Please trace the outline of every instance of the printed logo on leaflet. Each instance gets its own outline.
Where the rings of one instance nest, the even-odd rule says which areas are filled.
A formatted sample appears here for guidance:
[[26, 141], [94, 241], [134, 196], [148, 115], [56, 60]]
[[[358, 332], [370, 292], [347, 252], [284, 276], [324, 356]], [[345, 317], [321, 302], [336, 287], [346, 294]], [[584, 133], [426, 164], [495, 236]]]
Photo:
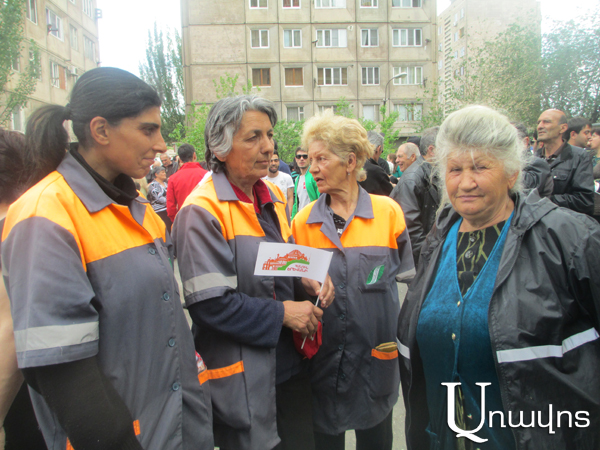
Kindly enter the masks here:
[[276, 270], [292, 272], [308, 272], [309, 261], [308, 257], [299, 250], [296, 249], [283, 256], [277, 255], [277, 258], [268, 259], [263, 265], [262, 270]]
[[[548, 429], [549, 434], [555, 434], [554, 426], [560, 428], [564, 422], [568, 422], [568, 427], [573, 427], [573, 415], [575, 418], [575, 426], [579, 428], [585, 428], [590, 426], [589, 412], [585, 411], [578, 411], [574, 413], [567, 411], [557, 411], [553, 414], [553, 405], [549, 403], [546, 419], [547, 423], [543, 423], [542, 413], [547, 413], [544, 411], [531, 411], [531, 417], [526, 417], [522, 410], [518, 414], [517, 418], [517, 412], [509, 411], [507, 423], [510, 428], [517, 428], [521, 427], [528, 428], [535, 426]], [[447, 386], [447, 405], [448, 425], [452, 431], [456, 432], [456, 438], [463, 437], [477, 443], [482, 443], [488, 440], [480, 437], [475, 434], [482, 429], [486, 417], [485, 398], [485, 387], [491, 385], [491, 383], [474, 383], [481, 388], [481, 419], [478, 427], [472, 430], [463, 430], [456, 425], [455, 418], [455, 387], [462, 384], [459, 382], [445, 382], [440, 384]], [[506, 429], [505, 414], [503, 411], [489, 411], [487, 416], [490, 429], [495, 425]], [[499, 416], [495, 423], [493, 422], [494, 416]]]

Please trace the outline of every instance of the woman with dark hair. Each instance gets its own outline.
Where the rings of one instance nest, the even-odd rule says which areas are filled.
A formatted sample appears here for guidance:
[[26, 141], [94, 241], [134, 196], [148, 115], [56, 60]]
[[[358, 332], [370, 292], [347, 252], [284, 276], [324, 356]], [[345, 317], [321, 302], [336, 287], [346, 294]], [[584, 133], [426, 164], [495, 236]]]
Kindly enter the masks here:
[[[70, 106], [45, 105], [33, 113], [27, 124], [28, 163], [34, 170], [32, 181], [39, 181], [12, 205], [7, 215], [2, 247], [3, 274], [11, 304], [18, 364], [29, 386], [36, 414], [48, 446], [52, 449], [213, 449], [210, 395], [202, 383], [206, 379], [203, 362], [194, 351], [193, 342], [181, 305], [172, 266], [172, 247], [165, 226], [144, 198], [138, 196], [132, 179], [145, 176], [157, 153], [167, 150], [160, 133], [160, 99], [155, 90], [133, 75], [116, 68], [96, 68], [81, 76], [72, 90]], [[80, 145], [67, 153], [68, 137], [63, 122], [70, 119]]]
[[164, 166], [159, 166], [154, 171], [153, 176], [154, 180], [147, 186], [147, 197], [150, 202], [153, 209], [164, 222], [170, 234], [172, 223], [167, 213], [167, 172]]

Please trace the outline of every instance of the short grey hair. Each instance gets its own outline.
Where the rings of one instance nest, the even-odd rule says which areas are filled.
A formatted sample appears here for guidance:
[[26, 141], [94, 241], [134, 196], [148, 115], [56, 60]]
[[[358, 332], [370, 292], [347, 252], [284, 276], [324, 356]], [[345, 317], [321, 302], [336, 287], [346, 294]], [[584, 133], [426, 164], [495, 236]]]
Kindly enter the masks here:
[[399, 151], [401, 147], [402, 148], [402, 152], [409, 158], [414, 155], [416, 157], [418, 157], [420, 153], [419, 151], [419, 147], [415, 144], [410, 142], [406, 142], [399, 147]]
[[421, 136], [419, 148], [420, 152], [422, 156], [426, 156], [430, 146], [435, 146], [435, 143], [439, 129], [439, 125], [435, 127], [432, 127], [424, 130]]
[[370, 143], [374, 145], [375, 149], [376, 150], [379, 146], [383, 146], [384, 140], [383, 136], [379, 132], [373, 131], [368, 131], [367, 136], [367, 137]]
[[214, 172], [224, 171], [226, 165], [216, 157], [226, 157], [231, 150], [234, 136], [240, 129], [243, 116], [248, 111], [257, 111], [265, 113], [268, 117], [273, 127], [275, 127], [277, 120], [277, 114], [273, 103], [269, 100], [261, 98], [255, 95], [241, 95], [233, 97], [228, 97], [220, 100], [212, 106], [207, 117], [204, 134], [206, 151], [205, 158], [210, 169]]
[[525, 164], [524, 151], [524, 145], [518, 134], [517, 130], [504, 115], [488, 107], [476, 105], [472, 105], [456, 111], [448, 116], [442, 124], [439, 130], [436, 141], [436, 152], [434, 160], [435, 169], [443, 186], [443, 198], [441, 206], [449, 201], [445, 184], [445, 176], [448, 158], [453, 154], [469, 152], [473, 156], [474, 152], [481, 152], [499, 161], [503, 164], [506, 176], [510, 177], [518, 173], [517, 181], [508, 194], [513, 194], [522, 190], [522, 169]]

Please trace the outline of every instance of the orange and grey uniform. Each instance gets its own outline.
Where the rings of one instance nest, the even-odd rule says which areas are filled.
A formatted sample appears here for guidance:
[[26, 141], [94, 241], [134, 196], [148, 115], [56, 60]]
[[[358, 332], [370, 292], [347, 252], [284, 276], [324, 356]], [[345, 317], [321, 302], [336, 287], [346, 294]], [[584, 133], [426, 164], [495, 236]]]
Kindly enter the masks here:
[[[197, 348], [208, 366], [213, 406], [215, 443], [220, 447], [239, 450], [272, 449], [279, 441], [276, 424], [275, 386], [276, 382], [276, 350], [282, 330], [284, 308], [281, 302], [275, 300], [275, 282], [273, 277], [255, 276], [254, 272], [259, 244], [268, 240], [256, 214], [254, 204], [240, 201], [224, 173], [213, 173], [206, 176], [187, 198], [175, 221], [173, 236], [183, 284], [186, 303], [191, 313], [203, 303], [215, 302], [228, 295], [236, 295], [241, 299], [233, 311], [227, 309], [225, 323], [194, 325], [193, 329]], [[291, 231], [288, 225], [283, 193], [271, 183], [269, 193], [281, 236], [281, 243], [291, 240]], [[247, 322], [249, 318], [234, 316], [240, 308], [251, 308], [258, 318], [248, 325], [253, 329], [246, 334], [231, 332], [231, 322]], [[257, 336], [254, 328], [263, 330], [271, 337]], [[299, 355], [292, 347], [291, 352]]]
[[291, 226], [296, 243], [333, 252], [329, 273], [335, 288], [335, 301], [323, 312], [323, 342], [318, 352], [311, 360], [311, 378], [313, 393], [313, 416], [315, 431], [335, 436], [349, 429], [368, 429], [382, 422], [391, 411], [398, 398], [399, 386], [398, 352], [386, 353], [376, 350], [377, 345], [396, 341], [397, 323], [400, 307], [395, 276], [410, 278], [415, 274], [410, 242], [402, 211], [397, 203], [388, 197], [370, 195], [360, 187], [358, 201], [353, 214], [348, 220], [341, 236], [337, 232], [333, 219], [333, 213], [327, 205], [327, 195], [322, 196], [299, 212]]
[[[2, 257], [5, 283], [10, 297], [19, 367], [26, 368], [66, 363], [96, 356], [102, 372], [112, 383], [134, 418], [134, 428], [143, 449], [213, 449], [212, 420], [208, 383], [200, 384], [192, 336], [183, 313], [171, 262], [171, 245], [163, 223], [144, 199], [139, 197], [128, 206], [113, 203], [92, 177], [71, 155], [67, 154], [60, 166], [26, 193], [10, 207], [3, 234]], [[50, 450], [64, 450], [71, 446], [56, 417], [36, 391], [30, 389], [37, 417]]]

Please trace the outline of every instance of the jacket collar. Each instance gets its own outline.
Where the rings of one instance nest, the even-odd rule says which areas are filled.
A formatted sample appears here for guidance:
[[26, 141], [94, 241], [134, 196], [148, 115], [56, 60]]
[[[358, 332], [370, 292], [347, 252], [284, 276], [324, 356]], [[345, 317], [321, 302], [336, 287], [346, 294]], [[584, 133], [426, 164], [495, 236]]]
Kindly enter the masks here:
[[[238, 197], [232, 187], [224, 172], [220, 172], [216, 173], [212, 172], [212, 177], [213, 183], [217, 197], [221, 201], [239, 201]], [[274, 193], [260, 178], [257, 182], [262, 183], [266, 186], [269, 191], [270, 196], [272, 202], [276, 202], [283, 203]]]
[[[573, 153], [571, 145], [564, 141], [561, 147], [560, 147], [556, 156], [552, 162], [556, 162], [560, 161], [561, 162], [572, 159]], [[536, 156], [546, 159], [544, 150], [545, 149], [541, 148], [536, 151]]]
[[[328, 195], [321, 195], [316, 201], [312, 208], [306, 223], [309, 224], [318, 223], [322, 224], [320, 231], [343, 252], [344, 250], [333, 220], [333, 213], [327, 203]], [[346, 229], [354, 217], [359, 217], [367, 219], [374, 219], [371, 197], [363, 188], [359, 186], [359, 191], [357, 203], [355, 210], [346, 222]]]

